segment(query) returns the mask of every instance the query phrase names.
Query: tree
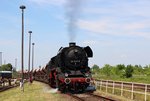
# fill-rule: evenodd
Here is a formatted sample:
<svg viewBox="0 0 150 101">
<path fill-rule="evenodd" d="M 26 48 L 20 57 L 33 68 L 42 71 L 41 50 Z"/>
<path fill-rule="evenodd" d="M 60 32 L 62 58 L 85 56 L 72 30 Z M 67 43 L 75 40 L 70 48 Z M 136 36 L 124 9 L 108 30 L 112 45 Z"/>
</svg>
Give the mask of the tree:
<svg viewBox="0 0 150 101">
<path fill-rule="evenodd" d="M 133 71 L 134 75 L 144 75 L 144 67 L 143 69 L 141 65 L 135 65 L 134 67 L 133 65 L 134 73 Z"/>
<path fill-rule="evenodd" d="M 124 70 L 125 69 L 125 65 L 123 64 L 119 64 L 118 63 L 117 68 L 119 71 L 121 70 Z"/>
<path fill-rule="evenodd" d="M 2 65 L 0 69 L 0 71 L 12 71 L 12 67 L 13 68 L 11 64 L 9 62 L 8 64 Z"/>
<path fill-rule="evenodd" d="M 17 78 L 19 74 L 16 70 L 16 68 L 13 68 L 12 73 L 13 71 L 12 76 L 13 78 Z"/>
<path fill-rule="evenodd" d="M 93 65 L 92 69 L 94 70 L 98 70 L 99 68 L 99 66 L 95 64 L 96 65 Z"/>
<path fill-rule="evenodd" d="M 150 76 L 150 65 L 146 65 L 144 68 L 144 74 L 148 76 Z"/>
<path fill-rule="evenodd" d="M 133 71 L 133 66 L 131 65 L 127 65 L 127 66 L 125 70 L 125 77 L 128 78 L 132 77 Z"/>
<path fill-rule="evenodd" d="M 116 66 L 115 73 L 116 75 L 122 78 L 123 77 L 124 77 L 125 72 L 125 68 L 126 68 L 124 64 L 120 64 Z"/>
<path fill-rule="evenodd" d="M 92 69 L 92 73 L 95 74 L 97 74 L 99 71 L 100 70 L 98 65 L 94 64 L 96 65 L 93 65 Z"/>
<path fill-rule="evenodd" d="M 106 76 L 110 76 L 111 72 L 111 67 L 113 67 L 108 64 L 104 64 L 106 65 L 102 68 L 102 71 Z"/>
</svg>

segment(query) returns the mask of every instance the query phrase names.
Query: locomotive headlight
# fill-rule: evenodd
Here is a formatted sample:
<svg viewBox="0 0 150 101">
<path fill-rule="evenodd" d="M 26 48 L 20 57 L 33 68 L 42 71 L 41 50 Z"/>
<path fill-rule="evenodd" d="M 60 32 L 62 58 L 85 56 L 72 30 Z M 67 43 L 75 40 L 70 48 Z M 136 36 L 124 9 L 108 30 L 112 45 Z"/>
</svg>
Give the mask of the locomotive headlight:
<svg viewBox="0 0 150 101">
<path fill-rule="evenodd" d="M 90 83 L 91 81 L 91 79 L 89 78 L 87 78 L 85 79 L 86 83 Z"/>
<path fill-rule="evenodd" d="M 65 77 L 68 77 L 68 73 L 65 73 Z"/>
<path fill-rule="evenodd" d="M 85 73 L 85 76 L 88 77 L 90 75 L 87 73 Z"/>
<path fill-rule="evenodd" d="M 72 81 L 68 78 L 65 78 L 64 82 L 67 84 L 68 84 Z"/>
</svg>

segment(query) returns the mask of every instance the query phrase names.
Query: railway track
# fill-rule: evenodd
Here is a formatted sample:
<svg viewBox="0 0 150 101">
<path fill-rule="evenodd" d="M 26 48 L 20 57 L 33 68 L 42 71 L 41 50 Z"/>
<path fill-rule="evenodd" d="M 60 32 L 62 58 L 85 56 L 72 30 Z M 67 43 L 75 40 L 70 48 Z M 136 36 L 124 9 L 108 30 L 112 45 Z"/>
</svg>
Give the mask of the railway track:
<svg viewBox="0 0 150 101">
<path fill-rule="evenodd" d="M 0 92 L 2 92 L 8 90 L 12 88 L 18 87 L 20 84 L 21 83 L 17 81 L 16 83 L 10 83 L 13 85 L 9 86 L 10 85 L 5 86 L 1 86 L 0 88 Z M 25 79 L 24 84 L 28 82 L 26 81 Z"/>
<path fill-rule="evenodd" d="M 18 83 L 17 85 L 5 86 L 0 88 L 0 92 L 2 92 L 10 89 L 16 87 L 20 85 Z"/>
<path fill-rule="evenodd" d="M 114 100 L 114 99 L 102 96 L 93 94 L 94 93 L 86 93 L 82 94 L 67 94 L 72 97 L 78 101 L 116 101 L 118 100 Z"/>
<path fill-rule="evenodd" d="M 68 94 L 67 95 L 77 100 L 78 101 L 118 101 L 111 98 L 98 95 L 91 93 L 87 93 L 77 94 L 67 93 L 64 95 Z M 37 80 L 35 80 L 46 84 L 48 84 L 48 83 L 43 81 Z"/>
</svg>

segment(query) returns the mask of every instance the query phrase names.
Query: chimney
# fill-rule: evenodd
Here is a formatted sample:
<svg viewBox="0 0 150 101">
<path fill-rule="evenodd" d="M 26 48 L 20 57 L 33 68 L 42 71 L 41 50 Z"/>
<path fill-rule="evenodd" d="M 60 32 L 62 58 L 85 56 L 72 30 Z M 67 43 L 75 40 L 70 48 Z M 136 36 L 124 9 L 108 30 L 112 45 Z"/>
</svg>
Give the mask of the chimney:
<svg viewBox="0 0 150 101">
<path fill-rule="evenodd" d="M 76 43 L 74 42 L 70 42 L 69 45 L 69 47 L 76 46 Z"/>
</svg>

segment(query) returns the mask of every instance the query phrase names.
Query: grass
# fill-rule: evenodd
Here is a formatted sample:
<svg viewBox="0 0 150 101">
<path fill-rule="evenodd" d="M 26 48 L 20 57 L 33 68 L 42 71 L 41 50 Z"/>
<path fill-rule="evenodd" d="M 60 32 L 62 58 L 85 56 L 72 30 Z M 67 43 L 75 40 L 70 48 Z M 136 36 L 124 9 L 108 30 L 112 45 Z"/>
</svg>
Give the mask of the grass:
<svg viewBox="0 0 150 101">
<path fill-rule="evenodd" d="M 97 94 L 108 97 L 115 99 L 117 100 L 115 101 L 134 101 L 130 99 L 128 99 L 124 97 L 119 96 L 108 93 L 103 92 L 101 91 L 97 91 Z"/>
<path fill-rule="evenodd" d="M 7 91 L 3 92 L 0 93 L 0 101 L 68 101 L 72 100 L 71 98 L 67 97 L 64 96 L 64 95 L 57 93 L 51 93 L 46 90 L 49 88 L 47 85 L 34 81 L 33 84 L 30 84 L 26 83 L 24 87 L 25 88 L 23 93 L 19 87 L 11 89 Z"/>
<path fill-rule="evenodd" d="M 101 87 L 101 91 L 100 88 L 100 86 L 97 86 L 97 92 L 107 95 L 112 96 L 114 98 L 119 99 L 119 101 L 134 101 L 132 100 L 131 99 L 131 92 L 125 91 L 123 91 L 122 95 L 124 96 L 121 96 L 121 90 L 120 89 L 116 89 L 114 90 L 114 94 L 112 94 L 112 88 L 108 88 L 106 93 L 106 87 Z M 145 95 L 143 94 L 139 94 L 134 92 L 133 95 L 133 99 L 136 101 L 144 101 Z M 150 101 L 150 95 L 147 95 L 147 100 L 145 101 Z"/>
<path fill-rule="evenodd" d="M 112 75 L 108 77 L 109 76 L 101 75 L 93 75 L 93 77 L 97 79 L 108 80 L 118 81 L 129 82 L 143 83 L 150 84 L 150 77 L 143 75 L 138 75 L 140 76 L 134 75 L 132 76 L 134 77 L 128 78 L 121 78 L 117 76 L 112 76 Z M 144 97 L 146 97 L 142 94 L 135 93 L 134 92 L 133 97 L 136 101 L 144 101 Z M 131 92 L 123 91 L 123 96 L 126 98 L 131 99 Z M 115 95 L 119 95 L 117 96 L 119 97 L 121 93 L 121 91 L 116 89 L 115 91 Z M 136 88 L 134 88 L 134 91 L 139 91 L 144 93 L 146 91 Z M 110 87 L 108 90 L 108 93 L 112 93 L 112 89 Z M 150 101 L 150 95 L 147 95 L 147 101 Z M 103 87 L 105 88 L 102 87 L 102 92 L 103 92 L 107 91 L 105 89 L 107 88 Z M 130 88 L 123 88 L 127 90 Z M 120 100 L 123 101 L 125 100 Z"/>
</svg>

